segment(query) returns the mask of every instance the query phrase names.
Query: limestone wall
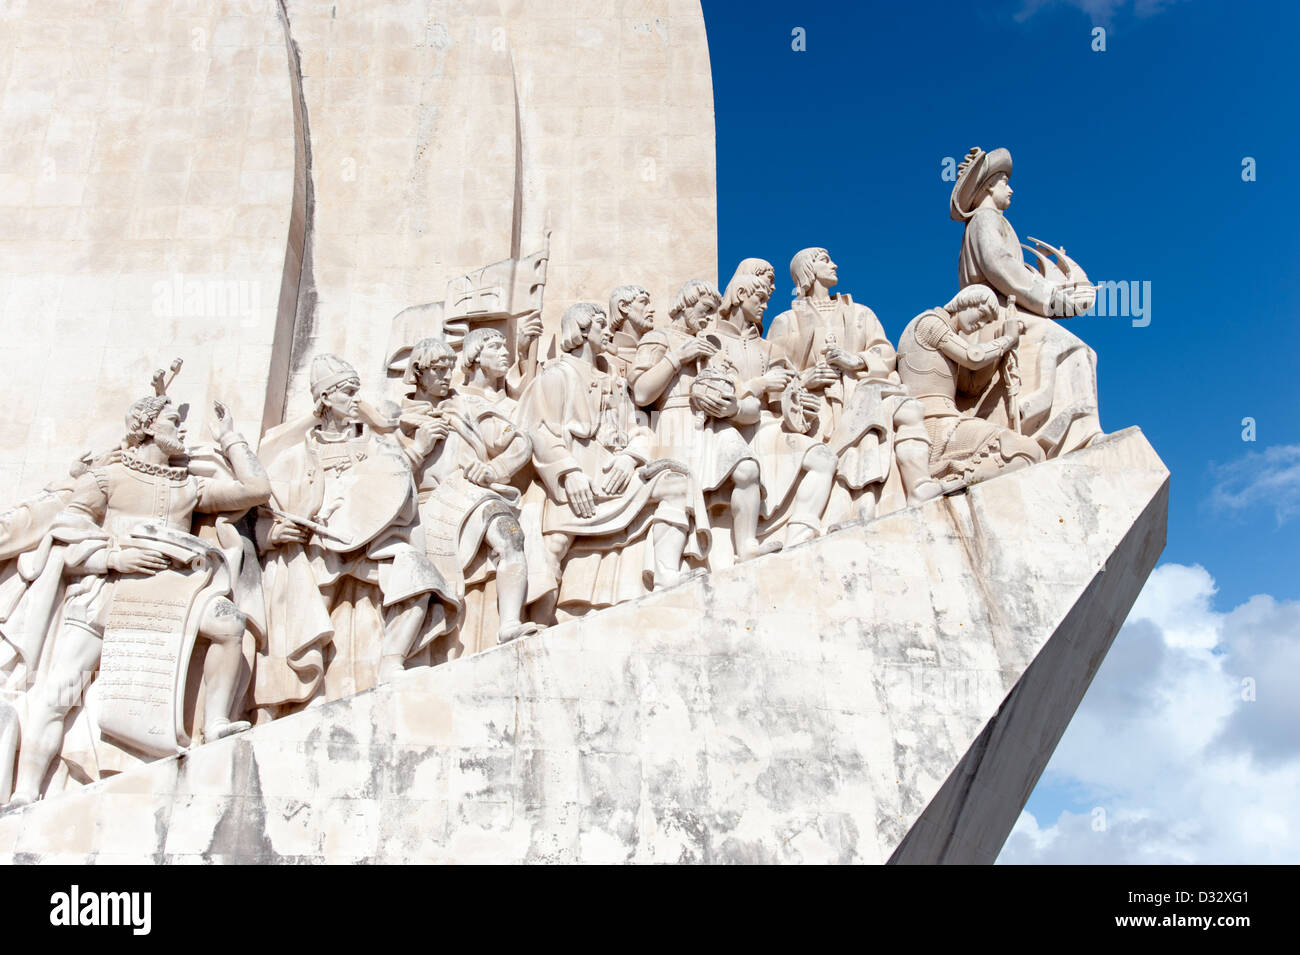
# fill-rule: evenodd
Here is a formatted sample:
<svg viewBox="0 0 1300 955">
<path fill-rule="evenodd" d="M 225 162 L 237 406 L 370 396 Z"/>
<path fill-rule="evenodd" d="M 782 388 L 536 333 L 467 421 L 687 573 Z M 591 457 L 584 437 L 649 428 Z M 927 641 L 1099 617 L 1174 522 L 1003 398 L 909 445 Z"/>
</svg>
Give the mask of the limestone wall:
<svg viewBox="0 0 1300 955">
<path fill-rule="evenodd" d="M 0 402 L 0 505 L 10 503 L 63 474 L 85 450 L 103 451 L 118 444 L 127 405 L 150 391 L 151 372 L 180 355 L 186 364 L 171 393 L 191 404 L 190 431 L 197 438 L 215 397 L 226 401 L 249 436 L 259 433 L 276 329 L 294 186 L 294 134 L 284 33 L 273 1 L 179 2 L 172 0 L 21 0 L 0 5 L 0 363 Z"/>
<path fill-rule="evenodd" d="M 581 298 L 605 302 L 612 287 L 632 281 L 652 288 L 662 306 L 686 277 L 716 278 L 716 219 L 712 91 L 702 13 L 696 0 L 476 2 L 408 0 L 377 5 L 341 5 L 328 0 L 288 0 L 290 31 L 300 53 L 314 192 L 308 284 L 300 301 L 287 406 L 300 411 L 308 406 L 306 371 L 313 353 L 337 351 L 371 378 L 382 373 L 390 318 L 407 306 L 442 300 L 449 279 L 516 253 L 537 251 L 549 226 L 553 233 L 543 321 L 554 332 L 564 307 Z"/>
</svg>

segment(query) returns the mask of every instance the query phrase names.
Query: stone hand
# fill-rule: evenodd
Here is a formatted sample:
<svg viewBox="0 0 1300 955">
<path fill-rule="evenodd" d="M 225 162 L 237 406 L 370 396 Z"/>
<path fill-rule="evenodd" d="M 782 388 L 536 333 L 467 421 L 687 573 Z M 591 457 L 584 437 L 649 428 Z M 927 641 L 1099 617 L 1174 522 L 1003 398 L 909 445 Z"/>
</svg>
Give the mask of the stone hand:
<svg viewBox="0 0 1300 955">
<path fill-rule="evenodd" d="M 420 425 L 416 432 L 414 439 L 415 448 L 422 455 L 426 455 L 436 446 L 437 442 L 443 440 L 448 434 L 449 426 L 446 420 L 441 418 L 434 418 Z"/>
<path fill-rule="evenodd" d="M 526 347 L 531 341 L 540 337 L 544 329 L 540 312 L 534 311 L 529 313 L 520 320 L 519 331 L 519 341 L 522 346 Z"/>
<path fill-rule="evenodd" d="M 604 494 L 612 496 L 621 494 L 627 486 L 636 467 L 635 461 L 626 455 L 621 454 L 614 457 L 605 469 L 606 475 L 602 489 Z"/>
<path fill-rule="evenodd" d="M 1008 344 L 1008 350 L 1015 348 L 1018 345 L 1022 331 L 1023 323 L 1018 320 L 1013 320 L 1004 323 L 1004 331 Z"/>
<path fill-rule="evenodd" d="M 829 349 L 825 359 L 826 363 L 841 370 L 851 372 L 859 370 L 866 365 L 866 361 L 859 356 L 847 352 L 837 347 Z"/>
<path fill-rule="evenodd" d="M 1068 295 L 1075 310 L 1075 314 L 1083 314 L 1092 308 L 1096 299 L 1096 289 L 1090 286 L 1079 286 L 1069 291 Z"/>
<path fill-rule="evenodd" d="M 293 543 L 304 544 L 310 532 L 306 528 L 294 523 L 287 522 L 278 522 L 272 527 L 268 537 L 268 542 L 271 547 L 279 547 Z"/>
<path fill-rule="evenodd" d="M 476 460 L 466 466 L 464 472 L 467 479 L 473 483 L 482 486 L 489 486 L 498 481 L 499 477 L 495 468 L 490 464 Z"/>
<path fill-rule="evenodd" d="M 156 551 L 143 548 L 127 547 L 110 556 L 108 567 L 121 573 L 133 573 L 152 575 L 167 568 L 169 562 L 166 556 Z"/>
<path fill-rule="evenodd" d="M 836 382 L 839 377 L 838 373 L 827 364 L 823 362 L 819 362 L 803 373 L 801 380 L 803 387 L 816 390 L 824 388 Z"/>
<path fill-rule="evenodd" d="M 676 350 L 675 356 L 680 364 L 685 364 L 698 358 L 705 357 L 710 357 L 716 353 L 716 349 L 708 342 L 699 338 L 692 338 Z"/>
<path fill-rule="evenodd" d="M 711 417 L 722 419 L 728 419 L 734 416 L 739 410 L 739 403 L 737 398 L 732 395 L 720 398 L 712 395 L 704 395 L 698 399 L 700 407 Z"/>
<path fill-rule="evenodd" d="M 764 391 L 783 391 L 795 376 L 795 372 L 789 369 L 781 367 L 777 367 L 769 370 L 762 378 L 762 387 Z"/>
<path fill-rule="evenodd" d="M 214 400 L 213 405 L 214 419 L 210 424 L 210 430 L 212 434 L 219 442 L 227 435 L 234 431 L 233 417 L 225 404 L 218 400 Z"/>
<path fill-rule="evenodd" d="M 806 414 L 813 415 L 819 413 L 821 409 L 821 401 L 818 396 L 806 391 L 799 396 L 799 405 Z"/>
<path fill-rule="evenodd" d="M 565 475 L 564 482 L 566 496 L 571 508 L 577 516 L 584 519 L 592 517 L 595 512 L 595 503 L 591 483 L 584 473 L 574 470 Z"/>
</svg>

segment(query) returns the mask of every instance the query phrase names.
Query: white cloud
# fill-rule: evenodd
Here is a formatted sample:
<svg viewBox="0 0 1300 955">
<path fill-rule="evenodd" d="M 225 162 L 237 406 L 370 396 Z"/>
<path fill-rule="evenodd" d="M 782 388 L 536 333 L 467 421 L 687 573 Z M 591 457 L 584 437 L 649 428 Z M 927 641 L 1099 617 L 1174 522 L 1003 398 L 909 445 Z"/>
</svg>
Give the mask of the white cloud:
<svg viewBox="0 0 1300 955">
<path fill-rule="evenodd" d="M 1233 462 L 1210 465 L 1215 482 L 1209 498 L 1210 505 L 1221 512 L 1238 513 L 1247 509 L 1261 506 L 1273 508 L 1279 526 L 1300 513 L 1300 444 L 1273 446 L 1249 453 Z"/>
<path fill-rule="evenodd" d="M 1078 9 L 1087 15 L 1094 24 L 1110 26 L 1117 13 L 1130 7 L 1129 0 L 1023 0 L 1021 8 L 1015 15 L 1015 19 L 1020 22 L 1027 20 L 1040 10 L 1052 6 L 1066 5 Z M 1132 0 L 1132 14 L 1140 19 L 1156 15 L 1180 0 Z"/>
<path fill-rule="evenodd" d="M 1166 564 L 1154 570 L 1045 772 L 1043 781 L 1078 792 L 1088 811 L 1063 813 L 1049 824 L 1024 811 L 1001 854 L 999 862 L 1219 863 L 1300 862 L 1300 731 L 1300 604 L 1258 595 L 1227 613 L 1213 610 L 1214 580 L 1203 567 Z"/>
</svg>

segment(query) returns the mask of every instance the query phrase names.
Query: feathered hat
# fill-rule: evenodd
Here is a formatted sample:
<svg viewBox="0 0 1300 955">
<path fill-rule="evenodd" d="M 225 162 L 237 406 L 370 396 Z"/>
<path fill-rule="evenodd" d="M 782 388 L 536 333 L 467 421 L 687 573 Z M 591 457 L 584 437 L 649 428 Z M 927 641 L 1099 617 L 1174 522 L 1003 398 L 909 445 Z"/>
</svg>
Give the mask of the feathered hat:
<svg viewBox="0 0 1300 955">
<path fill-rule="evenodd" d="M 979 199 L 982 190 L 993 176 L 1003 172 L 1009 177 L 1012 171 L 1012 160 L 1010 152 L 1004 148 L 997 148 L 987 153 L 978 147 L 972 147 L 958 167 L 958 176 L 950 197 L 950 218 L 957 221 L 964 221 L 970 218 Z"/>
</svg>

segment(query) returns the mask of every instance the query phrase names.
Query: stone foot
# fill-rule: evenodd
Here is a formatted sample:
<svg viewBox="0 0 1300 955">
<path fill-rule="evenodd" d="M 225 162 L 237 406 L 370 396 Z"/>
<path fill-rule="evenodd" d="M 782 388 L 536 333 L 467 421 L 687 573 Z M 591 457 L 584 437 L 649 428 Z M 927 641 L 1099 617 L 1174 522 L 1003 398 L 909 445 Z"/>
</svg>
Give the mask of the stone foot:
<svg viewBox="0 0 1300 955">
<path fill-rule="evenodd" d="M 928 479 L 918 483 L 914 489 L 909 499 L 909 504 L 919 504 L 936 498 L 945 493 L 943 486 L 937 481 Z"/>
<path fill-rule="evenodd" d="M 505 644 L 521 637 L 541 631 L 544 627 L 540 624 L 530 621 L 507 627 L 503 627 L 498 634 L 498 644 Z"/>
<path fill-rule="evenodd" d="M 784 547 L 784 543 L 773 539 L 761 543 L 756 539 L 742 543 L 738 548 L 737 561 L 746 561 L 761 556 L 779 551 Z"/>
<path fill-rule="evenodd" d="M 242 720 L 236 721 L 224 719 L 214 721 L 210 727 L 205 727 L 203 735 L 205 742 L 213 742 L 220 739 L 243 732 L 251 728 L 251 722 Z"/>
</svg>

